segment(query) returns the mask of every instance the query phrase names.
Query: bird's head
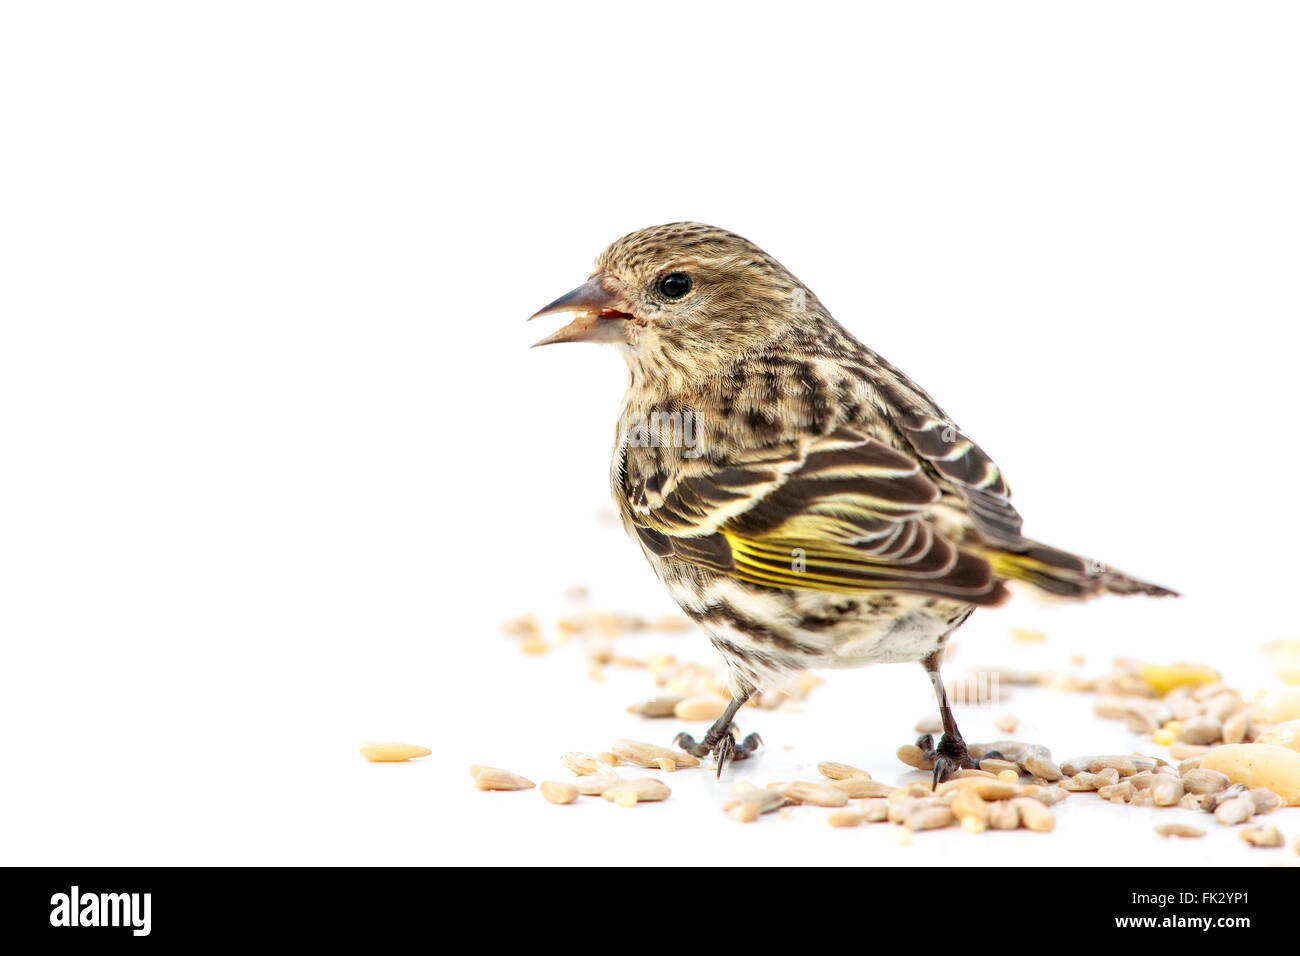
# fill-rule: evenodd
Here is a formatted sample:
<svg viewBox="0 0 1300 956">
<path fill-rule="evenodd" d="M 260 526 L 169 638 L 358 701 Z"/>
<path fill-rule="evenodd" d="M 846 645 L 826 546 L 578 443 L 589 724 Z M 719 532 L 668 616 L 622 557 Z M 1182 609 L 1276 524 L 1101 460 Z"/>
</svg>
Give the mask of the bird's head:
<svg viewBox="0 0 1300 956">
<path fill-rule="evenodd" d="M 601 254 L 587 282 L 541 309 L 533 317 L 560 312 L 578 313 L 574 320 L 536 345 L 581 341 L 619 344 L 634 374 L 672 371 L 689 376 L 692 371 L 705 371 L 748 350 L 756 349 L 823 313 L 815 298 L 781 265 L 748 240 L 718 228 L 690 221 L 645 228 L 617 240 Z"/>
</svg>

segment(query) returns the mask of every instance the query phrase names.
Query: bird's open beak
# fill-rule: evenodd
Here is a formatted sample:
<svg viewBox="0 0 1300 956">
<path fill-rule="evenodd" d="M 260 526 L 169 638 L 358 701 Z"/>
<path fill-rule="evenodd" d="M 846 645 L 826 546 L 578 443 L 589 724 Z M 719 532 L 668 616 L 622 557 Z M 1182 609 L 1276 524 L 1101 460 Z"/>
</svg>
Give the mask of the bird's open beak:
<svg viewBox="0 0 1300 956">
<path fill-rule="evenodd" d="M 619 308 L 626 305 L 619 297 L 606 289 L 603 275 L 598 273 L 581 286 L 562 296 L 535 313 L 530 319 L 558 312 L 574 312 L 578 314 L 572 322 L 535 344 L 534 347 L 561 342 L 626 342 L 629 324 L 636 321 L 634 315 Z"/>
</svg>

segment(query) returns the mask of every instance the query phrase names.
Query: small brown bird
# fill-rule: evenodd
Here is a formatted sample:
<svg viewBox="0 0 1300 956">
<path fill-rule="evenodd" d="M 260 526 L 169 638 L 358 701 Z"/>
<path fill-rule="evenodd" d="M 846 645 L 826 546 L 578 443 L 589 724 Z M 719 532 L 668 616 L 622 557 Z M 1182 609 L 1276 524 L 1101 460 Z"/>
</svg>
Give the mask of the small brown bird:
<svg viewBox="0 0 1300 956">
<path fill-rule="evenodd" d="M 977 607 L 998 605 L 1008 598 L 1007 582 L 1022 582 L 1061 598 L 1084 599 L 1103 593 L 1169 595 L 1175 592 L 1025 537 L 1000 469 L 920 387 L 841 327 L 815 296 L 776 260 L 742 237 L 711 226 L 685 221 L 636 231 L 606 248 L 587 282 L 536 313 L 577 312 L 573 322 L 537 344 L 580 341 L 618 344 L 630 369 L 611 467 L 612 491 L 625 525 L 681 608 L 702 626 L 729 666 L 733 701 L 700 742 L 681 734 L 677 743 L 698 757 L 713 752 L 719 772 L 728 760 L 748 757 L 761 743 L 755 734 L 737 744 L 731 721 L 748 697 L 795 671 L 905 661 L 921 661 L 936 689 L 944 733 L 936 748 L 928 734 L 917 742 L 933 759 L 935 782 L 962 768 L 976 767 L 955 722 L 938 673 L 946 639 Z"/>
</svg>

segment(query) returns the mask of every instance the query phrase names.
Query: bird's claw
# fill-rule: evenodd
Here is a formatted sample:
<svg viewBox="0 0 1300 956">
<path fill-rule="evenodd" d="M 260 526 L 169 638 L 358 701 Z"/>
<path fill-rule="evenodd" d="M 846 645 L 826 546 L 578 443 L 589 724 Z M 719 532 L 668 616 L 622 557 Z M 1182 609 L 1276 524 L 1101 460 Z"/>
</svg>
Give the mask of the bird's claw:
<svg viewBox="0 0 1300 956">
<path fill-rule="evenodd" d="M 932 789 L 937 788 L 938 784 L 952 777 L 960 769 L 979 769 L 979 761 L 971 757 L 963 739 L 958 736 L 951 736 L 945 733 L 936 748 L 931 734 L 924 734 L 917 739 L 916 745 L 933 763 Z M 1001 754 L 996 751 L 990 751 L 983 757 L 1001 759 Z"/>
<path fill-rule="evenodd" d="M 701 758 L 711 753 L 714 755 L 719 779 L 723 769 L 728 762 L 747 759 L 755 753 L 762 744 L 761 737 L 756 733 L 751 733 L 737 743 L 735 730 L 730 728 L 715 741 L 711 743 L 708 736 L 702 741 L 698 742 L 689 734 L 685 732 L 679 733 L 674 739 L 674 743 L 689 754 Z"/>
</svg>

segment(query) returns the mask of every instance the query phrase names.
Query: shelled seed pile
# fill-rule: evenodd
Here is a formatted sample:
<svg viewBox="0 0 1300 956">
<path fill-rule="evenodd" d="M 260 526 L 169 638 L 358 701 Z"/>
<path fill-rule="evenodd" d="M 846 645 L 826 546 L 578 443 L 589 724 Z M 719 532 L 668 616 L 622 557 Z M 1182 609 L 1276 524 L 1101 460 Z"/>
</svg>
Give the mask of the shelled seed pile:
<svg viewBox="0 0 1300 956">
<path fill-rule="evenodd" d="M 1031 685 L 1100 695 L 1092 710 L 1098 718 L 1117 721 L 1167 751 L 1166 758 L 1139 753 L 1083 756 L 1056 763 L 1045 746 L 1010 739 L 969 747 L 982 769 L 964 770 L 932 790 L 928 781 L 896 785 L 876 781 L 864 770 L 832 761 L 819 764 L 821 779 L 735 784 L 722 809 L 731 820 L 749 824 L 772 812 L 788 819 L 798 807 L 824 808 L 829 826 L 844 829 L 872 823 L 892 823 L 899 842 L 908 843 L 915 832 L 956 827 L 968 833 L 1022 829 L 1046 834 L 1056 827 L 1055 805 L 1087 793 L 1114 805 L 1204 811 L 1204 822 L 1235 828 L 1243 842 L 1254 847 L 1284 846 L 1285 834 L 1263 817 L 1287 806 L 1300 806 L 1300 686 L 1248 700 L 1213 668 L 1193 663 L 1161 665 L 1120 658 L 1103 675 L 1001 669 L 981 672 L 983 679 L 948 694 L 977 704 L 991 674 L 998 678 L 991 691 L 1005 701 L 1008 686 Z M 689 631 L 693 626 L 685 617 L 652 621 L 634 616 L 587 610 L 558 622 L 559 641 L 547 642 L 535 617 L 521 618 L 505 628 L 527 653 L 536 653 L 573 639 L 580 640 L 592 678 L 600 680 L 607 665 L 642 668 L 654 678 L 655 694 L 626 708 L 643 718 L 711 722 L 722 714 L 728 700 L 724 670 L 664 654 L 641 657 L 623 653 L 617 638 L 637 631 Z M 672 790 L 661 778 L 624 776 L 620 769 L 633 766 L 666 773 L 702 766 L 697 758 L 652 744 L 622 739 L 595 757 L 570 751 L 561 758 L 572 779 L 543 781 L 539 791 L 551 804 L 571 804 L 583 796 L 598 796 L 623 808 L 668 799 Z M 750 707 L 795 709 L 822 680 L 814 675 L 803 675 L 748 702 Z M 475 767 L 475 785 L 482 789 L 532 789 L 532 782 L 506 771 Z M 1276 642 L 1270 651 L 1279 674 L 1300 661 L 1299 642 Z M 1155 826 L 1160 837 L 1205 837 L 1207 829 L 1181 821 Z M 898 749 L 899 760 L 918 771 L 933 770 L 922 749 L 909 743 Z M 1020 721 L 1005 713 L 995 722 L 1002 734 L 1015 734 Z M 1041 643 L 1041 632 L 1017 631 L 1011 637 L 1017 643 Z M 917 732 L 938 733 L 932 720 L 918 723 Z"/>
</svg>

